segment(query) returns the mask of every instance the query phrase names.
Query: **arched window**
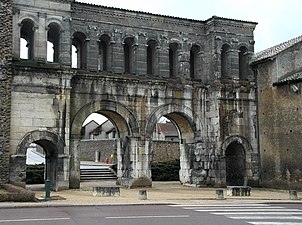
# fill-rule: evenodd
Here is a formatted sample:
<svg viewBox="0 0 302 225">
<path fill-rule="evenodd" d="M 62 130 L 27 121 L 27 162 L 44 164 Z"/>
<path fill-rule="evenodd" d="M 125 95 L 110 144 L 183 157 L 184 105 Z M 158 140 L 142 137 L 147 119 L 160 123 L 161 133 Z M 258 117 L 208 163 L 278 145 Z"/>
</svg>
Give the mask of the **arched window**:
<svg viewBox="0 0 302 225">
<path fill-rule="evenodd" d="M 79 68 L 83 69 L 87 68 L 87 49 L 85 41 L 86 41 L 86 37 L 83 33 L 79 32 L 75 32 L 73 36 L 72 45 L 72 62 L 73 68 Z"/>
<path fill-rule="evenodd" d="M 77 48 L 73 45 L 72 46 L 72 51 L 71 55 L 72 61 L 72 68 L 78 68 L 78 52 Z"/>
<path fill-rule="evenodd" d="M 230 46 L 226 44 L 225 43 L 222 47 L 221 52 L 221 78 L 229 78 L 231 74 L 230 73 L 231 64 L 230 61 L 231 60 L 229 55 L 230 53 Z"/>
<path fill-rule="evenodd" d="M 129 37 L 124 40 L 124 72 L 127 73 L 132 73 L 133 71 L 132 65 L 133 63 L 133 52 L 134 38 L 130 37 Z"/>
<path fill-rule="evenodd" d="M 147 74 L 150 75 L 154 75 L 155 73 L 155 57 L 157 42 L 154 40 L 149 40 L 147 44 L 148 45 L 147 48 Z"/>
<path fill-rule="evenodd" d="M 198 54 L 200 51 L 200 46 L 196 45 L 193 45 L 190 51 L 190 75 L 191 79 L 194 79 L 196 76 L 198 69 Z"/>
<path fill-rule="evenodd" d="M 59 62 L 60 44 L 60 27 L 59 25 L 55 23 L 52 23 L 48 25 L 48 29 L 49 28 L 47 35 L 47 45 L 48 43 L 47 50 L 47 61 L 52 62 Z"/>
<path fill-rule="evenodd" d="M 239 56 L 238 55 L 239 59 L 239 79 L 243 79 L 241 80 L 247 79 L 248 62 L 247 54 L 248 52 L 246 47 L 243 46 L 239 48 L 239 54 L 238 52 Z"/>
<path fill-rule="evenodd" d="M 99 40 L 99 59 L 98 70 L 101 71 L 108 71 L 109 55 L 109 49 L 110 37 L 107 35 L 102 35 Z"/>
<path fill-rule="evenodd" d="M 169 46 L 169 67 L 170 77 L 176 77 L 177 75 L 177 65 L 178 57 L 177 52 L 179 47 L 177 43 L 171 43 Z"/>
<path fill-rule="evenodd" d="M 21 25 L 20 48 L 20 58 L 25 59 L 33 59 L 34 57 L 34 22 L 28 19 L 26 19 L 21 22 L 22 27 Z"/>
</svg>

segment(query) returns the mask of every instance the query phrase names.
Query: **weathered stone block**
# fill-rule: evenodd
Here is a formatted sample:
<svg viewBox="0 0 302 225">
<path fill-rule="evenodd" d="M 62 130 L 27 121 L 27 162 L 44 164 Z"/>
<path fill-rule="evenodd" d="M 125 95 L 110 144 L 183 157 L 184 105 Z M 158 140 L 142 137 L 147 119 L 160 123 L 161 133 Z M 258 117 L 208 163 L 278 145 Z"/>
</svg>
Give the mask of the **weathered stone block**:
<svg viewBox="0 0 302 225">
<path fill-rule="evenodd" d="M 120 188 L 118 187 L 93 187 L 93 196 L 97 196 L 106 197 L 111 196 L 115 197 L 120 196 Z"/>
</svg>

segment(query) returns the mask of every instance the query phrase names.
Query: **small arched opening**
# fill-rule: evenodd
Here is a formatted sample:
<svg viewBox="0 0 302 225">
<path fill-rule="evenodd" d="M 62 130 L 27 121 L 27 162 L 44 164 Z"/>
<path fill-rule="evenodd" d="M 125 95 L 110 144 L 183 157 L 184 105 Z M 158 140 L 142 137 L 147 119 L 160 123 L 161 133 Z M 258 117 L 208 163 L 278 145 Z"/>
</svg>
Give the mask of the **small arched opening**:
<svg viewBox="0 0 302 225">
<path fill-rule="evenodd" d="M 231 63 L 230 50 L 230 46 L 228 44 L 224 44 L 221 49 L 221 78 L 230 78 L 231 74 Z"/>
<path fill-rule="evenodd" d="M 109 67 L 109 49 L 110 37 L 107 35 L 105 34 L 101 36 L 99 40 L 99 55 L 98 70 L 101 71 L 108 71 Z"/>
<path fill-rule="evenodd" d="M 47 61 L 50 62 L 59 62 L 60 46 L 60 26 L 56 23 L 51 23 L 48 25 L 47 40 Z"/>
<path fill-rule="evenodd" d="M 21 22 L 20 41 L 20 58 L 23 59 L 33 59 L 34 57 L 34 30 L 35 30 L 33 21 L 29 19 L 25 19 Z"/>
<path fill-rule="evenodd" d="M 170 43 L 169 48 L 169 73 L 171 78 L 176 77 L 177 77 L 178 69 L 177 71 L 178 65 L 178 54 L 179 44 L 177 43 Z"/>
<path fill-rule="evenodd" d="M 238 54 L 239 60 L 239 79 L 241 80 L 245 80 L 247 79 L 248 69 L 248 51 L 246 47 L 244 46 L 240 47 L 239 50 Z"/>
<path fill-rule="evenodd" d="M 72 67 L 75 68 L 82 69 L 86 69 L 87 67 L 87 50 L 86 35 L 81 32 L 76 32 L 73 34 L 72 45 Z"/>
<path fill-rule="evenodd" d="M 124 53 L 124 72 L 127 73 L 133 73 L 133 54 L 134 38 L 132 37 L 127 37 L 124 41 L 123 45 Z"/>
<path fill-rule="evenodd" d="M 198 54 L 200 51 L 200 46 L 196 45 L 193 45 L 190 51 L 190 78 L 192 79 L 196 78 L 197 72 L 198 74 L 198 68 L 199 70 L 198 65 L 199 67 L 198 58 Z"/>
<path fill-rule="evenodd" d="M 44 178 L 50 180 L 51 188 L 55 191 L 66 188 L 68 182 L 64 178 L 65 169 L 66 165 L 64 161 L 64 143 L 60 136 L 53 132 L 49 131 L 41 131 L 38 130 L 27 133 L 20 142 L 17 147 L 16 154 L 11 156 L 11 181 L 16 184 L 21 186 L 25 186 L 27 177 L 26 176 L 26 163 L 27 155 L 29 154 L 28 150 L 34 146 L 39 146 L 40 154 L 44 153 L 45 157 L 45 174 Z"/>
<path fill-rule="evenodd" d="M 147 74 L 150 75 L 154 75 L 155 73 L 155 60 L 156 50 L 157 42 L 154 40 L 149 40 L 147 44 Z"/>
<path fill-rule="evenodd" d="M 245 185 L 246 169 L 246 156 L 244 148 L 241 144 L 235 141 L 231 143 L 230 143 L 226 149 L 225 153 L 226 167 L 226 184 L 229 186 L 241 186 Z"/>
</svg>

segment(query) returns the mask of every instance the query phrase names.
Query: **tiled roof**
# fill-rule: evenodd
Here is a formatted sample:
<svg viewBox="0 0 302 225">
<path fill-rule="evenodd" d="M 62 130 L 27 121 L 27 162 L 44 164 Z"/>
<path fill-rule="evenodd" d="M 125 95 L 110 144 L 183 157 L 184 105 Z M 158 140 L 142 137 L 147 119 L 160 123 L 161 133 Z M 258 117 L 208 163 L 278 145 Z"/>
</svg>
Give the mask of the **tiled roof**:
<svg viewBox="0 0 302 225">
<path fill-rule="evenodd" d="M 252 59 L 251 63 L 255 63 L 260 61 L 274 56 L 288 48 L 302 41 L 302 35 L 287 41 L 280 44 L 267 49 L 262 51 L 255 54 L 254 55 Z"/>
<path fill-rule="evenodd" d="M 302 71 L 289 75 L 286 75 L 279 78 L 277 82 L 273 83 L 274 86 L 287 83 L 299 82 L 302 81 Z"/>
</svg>

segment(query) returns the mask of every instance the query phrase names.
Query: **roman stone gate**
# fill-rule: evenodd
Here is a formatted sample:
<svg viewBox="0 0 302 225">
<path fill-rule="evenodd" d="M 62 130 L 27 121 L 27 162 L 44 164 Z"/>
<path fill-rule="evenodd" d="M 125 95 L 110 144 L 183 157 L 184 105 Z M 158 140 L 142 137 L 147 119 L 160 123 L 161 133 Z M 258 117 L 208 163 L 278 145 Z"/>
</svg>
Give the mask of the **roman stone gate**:
<svg viewBox="0 0 302 225">
<path fill-rule="evenodd" d="M 55 190 L 66 188 L 78 188 L 80 184 L 80 160 L 79 149 L 83 122 L 92 113 L 99 113 L 107 117 L 117 129 L 117 150 L 118 182 L 123 185 L 134 187 L 151 185 L 152 135 L 156 124 L 163 115 L 175 123 L 180 135 L 180 181 L 185 184 L 221 186 L 230 185 L 259 185 L 259 161 L 257 124 L 256 91 L 255 77 L 248 65 L 254 50 L 253 32 L 257 23 L 214 17 L 204 21 L 192 20 L 80 3 L 69 0 L 52 0 L 30 1 L 14 0 L 12 7 L 13 27 L 10 131 L 9 159 L 10 171 L 7 181 L 24 186 L 24 158 L 28 144 L 35 143 L 41 146 L 46 153 L 47 172 Z"/>
</svg>

